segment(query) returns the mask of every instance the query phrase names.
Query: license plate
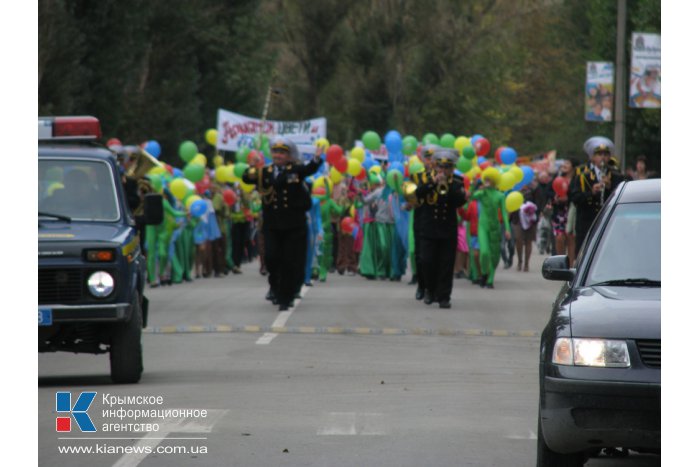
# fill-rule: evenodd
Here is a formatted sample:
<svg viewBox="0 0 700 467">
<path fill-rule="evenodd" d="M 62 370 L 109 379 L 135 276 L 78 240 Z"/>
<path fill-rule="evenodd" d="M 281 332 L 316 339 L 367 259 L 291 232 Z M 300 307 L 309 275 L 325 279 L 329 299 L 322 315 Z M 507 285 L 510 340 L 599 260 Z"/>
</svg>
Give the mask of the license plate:
<svg viewBox="0 0 700 467">
<path fill-rule="evenodd" d="M 52 325 L 52 310 L 49 308 L 38 308 L 38 326 L 48 326 Z"/>
</svg>

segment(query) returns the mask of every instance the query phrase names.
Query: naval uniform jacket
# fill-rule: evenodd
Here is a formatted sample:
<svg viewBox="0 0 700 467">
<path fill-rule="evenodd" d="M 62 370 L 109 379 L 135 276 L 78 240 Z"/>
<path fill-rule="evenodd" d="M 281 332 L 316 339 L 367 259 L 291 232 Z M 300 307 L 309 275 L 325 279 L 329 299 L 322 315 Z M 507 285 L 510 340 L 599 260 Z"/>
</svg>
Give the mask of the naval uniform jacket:
<svg viewBox="0 0 700 467">
<path fill-rule="evenodd" d="M 416 193 L 418 200 L 423 202 L 422 211 L 419 220 L 419 230 L 421 237 L 435 239 L 445 239 L 457 236 L 457 209 L 463 206 L 466 202 L 466 195 L 462 179 L 455 175 L 449 185 L 446 194 L 439 194 L 437 185 L 432 177 L 422 174 Z M 414 223 L 417 221 L 414 216 Z"/>
<path fill-rule="evenodd" d="M 320 165 L 320 160 L 313 159 L 306 164 L 292 163 L 279 167 L 275 176 L 275 165 L 269 165 L 261 169 L 252 167 L 241 177 L 245 183 L 256 185 L 262 200 L 264 225 L 266 229 L 279 230 L 295 229 L 306 225 L 306 212 L 311 208 L 311 199 L 309 188 L 305 182 L 305 178 L 315 173 Z"/>
</svg>

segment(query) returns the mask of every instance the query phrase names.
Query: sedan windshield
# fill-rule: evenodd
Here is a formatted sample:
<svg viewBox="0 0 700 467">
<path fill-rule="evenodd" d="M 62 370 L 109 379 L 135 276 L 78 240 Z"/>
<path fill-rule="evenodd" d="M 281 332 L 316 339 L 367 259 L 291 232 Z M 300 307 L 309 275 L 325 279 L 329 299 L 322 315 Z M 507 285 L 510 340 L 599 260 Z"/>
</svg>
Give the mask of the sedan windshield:
<svg viewBox="0 0 700 467">
<path fill-rule="evenodd" d="M 39 216 L 48 219 L 60 220 L 97 221 L 117 221 L 119 217 L 119 210 L 117 202 L 115 186 L 111 168 L 107 163 L 98 161 L 55 159 L 41 159 L 39 161 L 38 206 Z"/>
<path fill-rule="evenodd" d="M 641 204 L 621 204 L 616 207 L 605 229 L 590 267 L 585 285 L 600 285 L 642 287 L 660 287 L 661 275 L 661 207 L 660 203 L 645 203 Z"/>
</svg>

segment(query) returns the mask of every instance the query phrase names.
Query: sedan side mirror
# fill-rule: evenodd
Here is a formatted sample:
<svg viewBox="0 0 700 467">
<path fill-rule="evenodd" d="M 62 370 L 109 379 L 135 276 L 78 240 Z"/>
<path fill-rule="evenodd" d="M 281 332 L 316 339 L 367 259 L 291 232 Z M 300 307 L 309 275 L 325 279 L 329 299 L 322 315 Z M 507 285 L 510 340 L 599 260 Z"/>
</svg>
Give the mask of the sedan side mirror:
<svg viewBox="0 0 700 467">
<path fill-rule="evenodd" d="M 147 225 L 157 225 L 162 223 L 164 218 L 163 203 L 162 194 L 150 193 L 145 196 L 144 203 L 144 223 Z"/>
<path fill-rule="evenodd" d="M 542 275 L 546 280 L 568 281 L 572 280 L 574 277 L 576 269 L 569 268 L 568 255 L 558 255 L 546 258 L 542 266 Z"/>
</svg>

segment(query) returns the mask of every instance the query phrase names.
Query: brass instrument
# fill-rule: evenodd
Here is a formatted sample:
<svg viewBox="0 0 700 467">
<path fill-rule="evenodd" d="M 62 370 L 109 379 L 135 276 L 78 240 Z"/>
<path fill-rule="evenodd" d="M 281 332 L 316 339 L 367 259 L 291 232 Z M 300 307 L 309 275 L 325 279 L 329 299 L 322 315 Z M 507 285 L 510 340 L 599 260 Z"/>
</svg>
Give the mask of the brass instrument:
<svg viewBox="0 0 700 467">
<path fill-rule="evenodd" d="M 130 153 L 129 156 L 131 163 L 125 175 L 131 178 L 139 178 L 144 177 L 153 167 L 162 167 L 163 165 L 154 157 L 139 147 L 136 151 Z"/>
<path fill-rule="evenodd" d="M 407 202 L 412 205 L 416 207 L 419 203 L 416 194 L 417 185 L 411 181 L 404 181 L 402 185 L 402 193 Z"/>
<path fill-rule="evenodd" d="M 452 176 L 449 177 L 449 178 L 444 181 L 439 182 L 437 185 L 437 191 L 439 195 L 443 196 L 447 194 L 449 190 L 449 187 L 452 181 Z"/>
</svg>

